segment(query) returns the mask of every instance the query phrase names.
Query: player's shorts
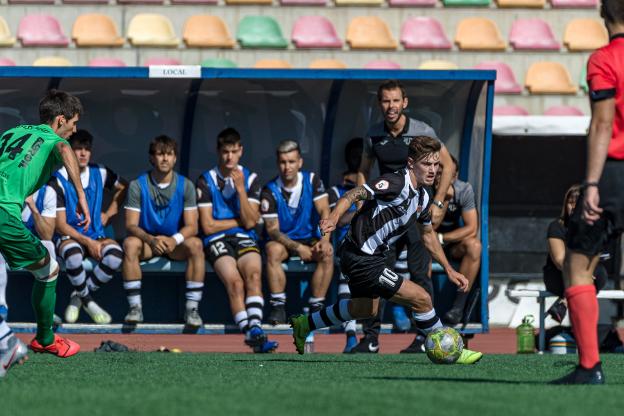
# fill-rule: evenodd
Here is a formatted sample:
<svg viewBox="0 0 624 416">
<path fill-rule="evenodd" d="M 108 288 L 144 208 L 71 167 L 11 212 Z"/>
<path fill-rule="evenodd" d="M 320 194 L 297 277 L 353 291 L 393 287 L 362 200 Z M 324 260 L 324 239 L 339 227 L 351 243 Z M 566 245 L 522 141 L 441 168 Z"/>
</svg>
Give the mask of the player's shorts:
<svg viewBox="0 0 624 416">
<path fill-rule="evenodd" d="M 395 266 L 395 271 L 402 271 L 406 269 L 410 274 L 410 278 L 418 284 L 424 280 L 430 280 L 429 275 L 429 265 L 431 261 L 431 257 L 422 240 L 421 234 L 419 230 L 418 225 L 415 223 L 409 227 L 407 232 L 391 247 L 391 255 L 395 255 L 397 259 L 397 263 Z M 407 260 L 399 259 L 401 252 L 407 250 Z"/>
<path fill-rule="evenodd" d="M 230 256 L 237 260 L 246 254 L 251 253 L 256 253 L 260 254 L 260 250 L 255 240 L 246 236 L 240 235 L 229 235 L 210 241 L 205 247 L 206 254 L 211 265 L 219 258 L 225 256 Z"/>
<path fill-rule="evenodd" d="M 0 251 L 8 264 L 12 270 L 22 269 L 35 263 L 43 259 L 48 253 L 40 241 L 24 224 L 21 219 L 11 215 L 5 210 L 0 207 L 0 247 Z"/>
<path fill-rule="evenodd" d="M 383 254 L 377 255 L 368 255 L 361 252 L 353 243 L 346 239 L 339 248 L 340 264 L 341 270 L 346 279 L 347 279 L 352 298 L 376 298 L 381 297 L 387 299 L 392 298 L 399 289 L 403 281 L 403 277 L 393 271 L 393 258 Z"/>
<path fill-rule="evenodd" d="M 624 231 L 624 161 L 612 160 L 606 160 L 602 176 L 599 184 L 600 206 L 603 210 L 601 217 L 592 225 L 585 222 L 582 217 L 584 190 L 580 193 L 574 210 L 569 219 L 566 240 L 569 249 L 592 257 L 600 253 L 609 240 L 618 236 Z"/>
</svg>

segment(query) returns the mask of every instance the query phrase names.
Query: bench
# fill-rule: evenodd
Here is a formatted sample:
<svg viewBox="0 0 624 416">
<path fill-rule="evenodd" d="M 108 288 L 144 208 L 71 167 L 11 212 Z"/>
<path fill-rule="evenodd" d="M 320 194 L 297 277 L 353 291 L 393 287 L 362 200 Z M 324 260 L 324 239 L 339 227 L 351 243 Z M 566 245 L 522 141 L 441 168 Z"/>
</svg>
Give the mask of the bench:
<svg viewBox="0 0 624 416">
<path fill-rule="evenodd" d="M 546 317 L 545 300 L 549 297 L 558 297 L 547 290 L 512 289 L 507 289 L 506 292 L 507 296 L 513 297 L 536 298 L 539 304 L 539 326 L 538 349 L 538 353 L 543 353 L 545 349 L 545 321 Z M 624 300 L 624 290 L 601 290 L 596 297 L 599 299 Z"/>
</svg>

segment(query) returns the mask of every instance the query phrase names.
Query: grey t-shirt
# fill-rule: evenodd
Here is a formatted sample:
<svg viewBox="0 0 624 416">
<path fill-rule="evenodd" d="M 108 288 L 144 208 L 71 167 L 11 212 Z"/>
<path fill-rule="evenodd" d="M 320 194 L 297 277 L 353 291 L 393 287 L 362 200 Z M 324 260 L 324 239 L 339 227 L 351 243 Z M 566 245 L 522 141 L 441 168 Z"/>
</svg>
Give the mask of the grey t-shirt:
<svg viewBox="0 0 624 416">
<path fill-rule="evenodd" d="M 437 232 L 448 232 L 460 227 L 460 220 L 464 212 L 476 209 L 476 203 L 474 191 L 470 183 L 458 180 L 455 180 L 452 185 L 454 189 L 454 196 L 450 201 L 444 218 Z"/>
<path fill-rule="evenodd" d="M 148 185 L 151 198 L 159 205 L 167 205 L 171 199 L 176 189 L 176 185 L 178 180 L 178 174 L 174 171 L 172 182 L 164 186 L 161 184 L 156 184 L 150 174 L 149 176 Z M 141 208 L 141 190 L 138 178 L 130 182 L 125 208 L 131 210 L 140 212 Z M 190 210 L 197 209 L 196 194 L 195 188 L 192 182 L 188 178 L 184 177 L 184 210 Z"/>
</svg>

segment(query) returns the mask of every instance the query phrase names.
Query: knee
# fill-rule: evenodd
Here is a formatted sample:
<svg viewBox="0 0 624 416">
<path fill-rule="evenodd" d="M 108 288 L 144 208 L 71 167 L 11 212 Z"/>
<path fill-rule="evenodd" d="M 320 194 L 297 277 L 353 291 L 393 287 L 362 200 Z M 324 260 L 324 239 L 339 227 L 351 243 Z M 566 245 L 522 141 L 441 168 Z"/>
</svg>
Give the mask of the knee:
<svg viewBox="0 0 624 416">
<path fill-rule="evenodd" d="M 482 248 L 481 242 L 475 238 L 472 238 L 467 241 L 466 246 L 466 251 L 467 255 L 474 259 L 476 259 L 480 258 L 481 254 Z"/>
<path fill-rule="evenodd" d="M 81 268 L 84 257 L 84 254 L 79 244 L 74 242 L 72 242 L 67 244 L 61 248 L 61 256 L 65 263 L 66 268 L 69 270 L 73 270 Z"/>
<path fill-rule="evenodd" d="M 256 270 L 255 270 L 251 272 L 245 277 L 245 279 L 246 283 L 250 285 L 256 285 L 260 283 L 261 281 L 261 275 L 260 271 Z"/>
<path fill-rule="evenodd" d="M 273 263 L 277 262 L 281 263 L 283 255 L 284 250 L 282 245 L 278 243 L 273 242 L 266 244 L 266 249 L 267 261 Z"/>
<path fill-rule="evenodd" d="M 142 240 L 134 236 L 130 236 L 125 239 L 123 245 L 123 249 L 124 257 L 129 258 L 134 258 L 138 257 L 142 248 L 143 244 Z"/>
<path fill-rule="evenodd" d="M 116 272 L 120 268 L 123 260 L 123 253 L 120 246 L 115 243 L 114 244 L 110 244 L 104 247 L 103 252 L 103 256 L 101 262 Z"/>
<path fill-rule="evenodd" d="M 243 281 L 239 278 L 235 278 L 237 279 L 233 279 L 229 280 L 226 286 L 228 292 L 232 294 L 236 294 L 239 295 L 244 293 L 244 285 Z"/>
<path fill-rule="evenodd" d="M 199 238 L 195 237 L 192 237 L 185 241 L 185 244 L 191 257 L 196 258 L 200 257 L 203 259 L 204 255 L 202 242 Z"/>
</svg>

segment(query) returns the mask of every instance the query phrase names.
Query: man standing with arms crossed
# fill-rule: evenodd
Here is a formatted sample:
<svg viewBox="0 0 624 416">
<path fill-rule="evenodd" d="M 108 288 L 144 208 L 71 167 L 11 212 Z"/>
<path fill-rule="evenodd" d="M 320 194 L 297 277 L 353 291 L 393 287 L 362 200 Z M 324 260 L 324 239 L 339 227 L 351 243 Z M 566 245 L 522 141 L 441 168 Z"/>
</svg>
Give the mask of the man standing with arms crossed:
<svg viewBox="0 0 624 416">
<path fill-rule="evenodd" d="M 605 380 L 600 361 L 597 331 L 599 311 L 593 279 L 594 271 L 599 259 L 599 253 L 608 239 L 618 237 L 624 229 L 624 3 L 620 0 L 602 0 L 601 13 L 610 37 L 610 43 L 590 56 L 587 67 L 587 75 L 592 113 L 587 146 L 587 170 L 581 193 L 570 218 L 566 241 L 567 248 L 563 271 L 570 317 L 579 353 L 579 364 L 573 372 L 551 383 L 556 384 L 604 384 Z"/>
<path fill-rule="evenodd" d="M 32 293 L 32 302 L 37 322 L 37 332 L 29 347 L 34 351 L 50 353 L 64 358 L 76 354 L 80 348 L 78 344 L 54 334 L 52 329 L 56 294 L 56 283 L 59 267 L 55 259 L 51 258 L 39 239 L 32 234 L 22 222 L 21 213 L 25 198 L 43 186 L 61 162 L 66 168 L 70 179 L 78 190 L 78 206 L 84 216 L 80 226 L 88 228 L 91 221 L 87 202 L 80 183 L 78 162 L 66 139 L 76 130 L 76 124 L 82 111 L 82 105 L 77 98 L 61 91 L 51 90 L 39 103 L 40 125 L 22 125 L 5 132 L 0 139 L 0 229 L 0 251 L 12 269 L 28 269 L 35 277 Z M 26 348 L 14 335 L 4 320 L 0 319 L 0 378 L 15 363 L 23 361 L 26 357 Z"/>
</svg>

